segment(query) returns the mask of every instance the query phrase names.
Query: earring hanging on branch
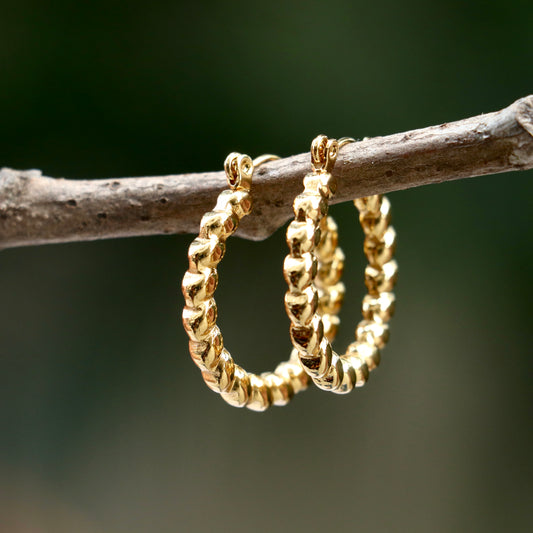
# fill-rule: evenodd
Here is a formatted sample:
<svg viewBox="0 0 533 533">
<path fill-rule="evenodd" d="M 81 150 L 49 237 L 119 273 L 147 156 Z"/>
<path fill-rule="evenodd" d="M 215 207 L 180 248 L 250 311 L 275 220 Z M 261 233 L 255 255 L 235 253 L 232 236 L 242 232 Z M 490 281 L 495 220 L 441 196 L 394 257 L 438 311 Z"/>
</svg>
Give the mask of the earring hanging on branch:
<svg viewBox="0 0 533 533">
<path fill-rule="evenodd" d="M 287 241 L 290 251 L 284 262 L 284 273 L 288 288 L 285 299 L 285 307 L 291 323 L 290 332 L 293 345 L 296 349 L 303 368 L 319 388 L 341 394 L 350 392 L 354 387 L 364 385 L 371 371 L 377 367 L 380 361 L 380 351 L 388 340 L 388 322 L 394 310 L 394 296 L 392 292 L 397 276 L 397 265 L 393 258 L 396 244 L 396 234 L 390 223 L 390 202 L 379 194 L 354 200 L 359 212 L 360 222 L 365 234 L 364 251 L 369 263 L 365 272 L 365 282 L 369 293 L 363 300 L 363 319 L 356 328 L 355 339 L 343 356 L 333 352 L 329 339 L 324 335 L 324 324 L 317 312 L 317 299 L 323 308 L 328 309 L 326 296 L 318 300 L 318 290 L 315 282 L 316 276 L 309 267 L 315 259 L 321 221 L 327 215 L 329 202 L 336 190 L 336 180 L 331 173 L 336 161 L 339 148 L 354 140 L 346 138 L 337 141 L 322 135 L 314 139 L 311 146 L 311 157 L 313 172 L 304 177 L 304 192 L 296 197 L 293 205 L 295 217 L 287 229 Z"/>
<path fill-rule="evenodd" d="M 224 166 L 229 188 L 220 193 L 214 210 L 205 214 L 201 221 L 199 235 L 188 248 L 189 267 L 183 279 L 182 287 L 185 303 L 183 314 L 183 323 L 190 340 L 189 345 L 190 355 L 201 371 L 206 384 L 231 405 L 261 412 L 272 405 L 282 406 L 287 404 L 294 395 L 307 387 L 309 379 L 300 364 L 295 349 L 288 361 L 282 363 L 272 372 L 266 372 L 259 375 L 249 373 L 236 363 L 225 348 L 221 332 L 216 324 L 217 308 L 214 295 L 218 282 L 217 268 L 225 253 L 227 238 L 236 231 L 241 219 L 252 212 L 251 186 L 254 169 L 263 163 L 278 158 L 271 155 L 263 156 L 253 161 L 246 155 L 232 153 L 227 158 Z M 344 261 L 343 253 L 337 246 L 337 227 L 331 218 L 323 217 L 320 222 L 322 237 L 317 243 L 315 255 L 308 266 L 310 275 L 320 272 L 316 291 L 320 291 L 328 305 L 317 305 L 316 311 L 322 320 L 325 336 L 333 341 L 339 322 L 336 315 L 340 309 L 345 288 L 340 282 Z"/>
</svg>

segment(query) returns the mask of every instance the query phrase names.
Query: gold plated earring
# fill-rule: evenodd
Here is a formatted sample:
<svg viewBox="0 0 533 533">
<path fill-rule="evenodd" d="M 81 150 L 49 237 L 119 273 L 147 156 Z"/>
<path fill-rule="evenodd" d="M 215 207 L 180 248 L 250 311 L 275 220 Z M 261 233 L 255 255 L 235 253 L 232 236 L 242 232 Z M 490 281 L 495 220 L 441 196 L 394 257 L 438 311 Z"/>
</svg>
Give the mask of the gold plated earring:
<svg viewBox="0 0 533 533">
<path fill-rule="evenodd" d="M 388 322 L 392 316 L 395 299 L 392 290 L 396 282 L 398 266 L 393 258 L 397 236 L 390 222 L 390 203 L 386 197 L 377 195 L 361 198 L 354 201 L 365 236 L 364 251 L 369 263 L 365 271 L 365 283 L 369 294 L 365 296 L 362 306 L 363 319 L 356 328 L 355 339 L 344 355 L 338 355 L 332 350 L 330 342 L 324 332 L 323 320 L 317 312 L 319 305 L 328 308 L 327 295 L 321 295 L 316 283 L 312 266 L 316 260 L 316 245 L 320 240 L 322 219 L 327 215 L 329 200 L 336 192 L 336 181 L 331 172 L 335 164 L 340 147 L 354 139 L 333 140 L 321 135 L 314 139 L 311 146 L 311 157 L 313 172 L 304 177 L 304 192 L 296 197 L 293 205 L 295 217 L 287 229 L 287 241 L 290 252 L 284 262 L 284 275 L 288 285 L 285 301 L 286 310 L 291 322 L 290 329 L 291 340 L 305 371 L 319 388 L 341 394 L 350 392 L 354 387 L 362 386 L 380 362 L 380 351 L 388 340 Z"/>
<path fill-rule="evenodd" d="M 230 354 L 224 347 L 221 331 L 216 324 L 217 308 L 214 297 L 218 281 L 217 267 L 224 256 L 227 238 L 236 231 L 241 219 L 252 211 L 252 198 L 250 192 L 254 168 L 262 163 L 278 158 L 269 154 L 252 161 L 248 155 L 233 153 L 227 157 L 224 165 L 227 180 L 230 188 L 220 193 L 214 210 L 205 214 L 201 222 L 199 235 L 191 244 L 188 251 L 189 265 L 181 286 L 186 303 L 182 314 L 184 327 L 189 337 L 189 351 L 193 360 L 201 370 L 205 383 L 231 405 L 262 412 L 271 405 L 285 406 L 294 395 L 307 387 L 309 378 L 302 368 L 295 349 L 289 360 L 278 365 L 274 372 L 267 372 L 260 375 L 249 373 L 235 363 Z M 307 280 L 316 280 L 317 292 L 323 295 L 323 305 L 317 305 L 313 310 L 321 320 L 323 336 L 332 340 L 337 330 L 338 322 L 336 314 L 340 308 L 345 288 L 339 281 L 342 274 L 344 257 L 337 245 L 337 228 L 332 219 L 323 217 L 317 223 L 321 231 L 321 238 L 317 240 L 313 258 L 309 254 L 304 274 L 293 280 L 295 286 L 305 290 Z M 305 295 L 299 299 L 295 295 L 293 308 L 294 315 L 306 320 L 306 315 L 298 310 L 299 301 L 305 304 Z"/>
</svg>

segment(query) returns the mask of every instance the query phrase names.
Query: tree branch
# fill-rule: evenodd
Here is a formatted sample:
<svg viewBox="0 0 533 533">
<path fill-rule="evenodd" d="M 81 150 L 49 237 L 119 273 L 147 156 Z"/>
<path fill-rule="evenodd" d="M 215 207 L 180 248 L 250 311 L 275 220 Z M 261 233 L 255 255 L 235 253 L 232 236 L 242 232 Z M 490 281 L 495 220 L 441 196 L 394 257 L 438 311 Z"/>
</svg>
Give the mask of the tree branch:
<svg viewBox="0 0 533 533">
<path fill-rule="evenodd" d="M 217 172 L 168 176 L 94 180 L 69 180 L 44 177 L 39 170 L 19 171 L 3 168 L 0 172 L 0 248 L 131 236 L 197 232 L 201 216 L 214 207 L 217 194 L 226 187 L 224 172 Z M 371 138 L 345 146 L 341 151 L 334 172 L 338 178 L 338 191 L 332 203 L 344 202 L 358 197 L 462 178 L 533 168 L 533 94 L 517 101 L 503 110 L 454 122 L 384 137 Z M 266 164 L 256 170 L 252 190 L 255 201 L 253 214 L 245 219 L 238 233 L 241 237 L 256 240 L 265 239 L 290 218 L 293 198 L 302 190 L 302 177 L 311 170 L 309 154 L 305 153 Z"/>
</svg>

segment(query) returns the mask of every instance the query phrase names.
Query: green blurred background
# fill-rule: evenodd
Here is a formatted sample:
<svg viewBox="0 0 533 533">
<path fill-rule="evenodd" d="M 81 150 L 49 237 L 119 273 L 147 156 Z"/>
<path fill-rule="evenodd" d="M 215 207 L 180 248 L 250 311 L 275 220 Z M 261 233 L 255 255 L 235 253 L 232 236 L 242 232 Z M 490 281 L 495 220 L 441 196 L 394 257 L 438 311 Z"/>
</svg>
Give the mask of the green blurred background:
<svg viewBox="0 0 533 533">
<path fill-rule="evenodd" d="M 285 408 L 259 414 L 232 408 L 207 389 L 190 358 L 180 320 L 182 299 L 179 288 L 191 236 L 167 236 L 13 249 L 0 252 L 0 529 L 8 533 L 45 532 L 324 531 L 531 531 L 533 498 L 532 421 L 532 171 L 465 180 L 390 194 L 399 241 L 400 276 L 397 312 L 383 363 L 365 388 L 343 398 L 311 389 Z M 38 168 L 51 177 L 94 178 L 220 170 L 227 152 L 295 154 L 305 152 L 316 134 L 359 137 L 389 134 L 497 110 L 533 91 L 532 1 L 284 2 L 41 2 L 20 0 L 0 6 L 0 166 Z M 289 354 L 288 322 L 282 304 L 285 286 L 280 269 L 286 249 L 283 229 L 260 244 L 232 238 L 223 265 L 217 299 L 225 341 L 237 360 L 251 370 L 264 371 Z M 352 205 L 344 204 L 330 209 L 339 223 L 345 254 L 347 295 L 337 347 L 344 347 L 352 338 L 364 290 L 362 238 Z"/>
</svg>

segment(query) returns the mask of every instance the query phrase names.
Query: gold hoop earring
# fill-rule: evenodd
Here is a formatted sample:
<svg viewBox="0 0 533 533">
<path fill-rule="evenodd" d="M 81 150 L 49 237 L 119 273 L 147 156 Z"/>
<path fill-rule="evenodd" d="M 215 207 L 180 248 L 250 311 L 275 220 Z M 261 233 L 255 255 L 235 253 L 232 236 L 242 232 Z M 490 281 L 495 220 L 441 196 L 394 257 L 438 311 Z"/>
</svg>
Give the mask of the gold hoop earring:
<svg viewBox="0 0 533 533">
<path fill-rule="evenodd" d="M 232 153 L 226 159 L 224 166 L 227 180 L 230 188 L 220 193 L 214 210 L 205 214 L 201 222 L 199 235 L 191 244 L 188 251 L 189 265 L 181 286 L 186 303 L 182 314 L 184 327 L 189 337 L 189 349 L 192 359 L 201 370 L 205 383 L 231 405 L 264 412 L 270 405 L 282 406 L 287 404 L 295 394 L 307 388 L 309 379 L 299 363 L 296 351 L 292 350 L 291 358 L 277 366 L 274 372 L 267 372 L 260 375 L 249 373 L 234 362 L 230 354 L 224 347 L 222 335 L 216 323 L 217 309 L 214 295 L 218 282 L 217 267 L 224 255 L 226 239 L 236 231 L 241 219 L 252 211 L 252 198 L 250 192 L 254 167 L 279 157 L 270 155 L 262 156 L 254 161 L 247 155 Z M 318 271 L 317 293 L 323 294 L 329 305 L 318 305 L 317 297 L 312 311 L 321 316 L 326 338 L 334 339 L 339 320 L 336 315 L 340 308 L 345 288 L 340 281 L 345 257 L 337 246 L 337 228 L 332 219 L 324 217 L 319 222 L 323 237 L 317 242 L 316 253 L 306 264 L 308 275 L 314 278 Z M 296 316 L 305 319 L 305 314 L 299 313 L 296 302 L 293 311 Z M 305 282 L 305 276 L 300 276 L 297 285 Z"/>
<path fill-rule="evenodd" d="M 305 265 L 312 264 L 320 234 L 322 218 L 327 215 L 329 200 L 336 192 L 336 180 L 331 174 L 337 158 L 339 148 L 354 139 L 343 138 L 337 141 L 322 135 L 314 139 L 311 146 L 311 159 L 313 172 L 304 177 L 304 192 L 296 197 L 293 205 L 295 217 L 287 229 L 287 241 L 290 252 L 284 262 L 284 276 L 288 285 L 285 301 L 286 311 L 291 321 L 290 330 L 291 340 L 305 371 L 319 388 L 341 394 L 350 392 L 354 387 L 365 385 L 371 371 L 377 367 L 380 361 L 380 350 L 388 340 L 388 322 L 393 314 L 395 298 L 392 291 L 397 278 L 397 263 L 393 258 L 397 236 L 390 222 L 390 203 L 386 197 L 378 194 L 353 201 L 359 212 L 359 219 L 365 234 L 364 251 L 369 263 L 365 271 L 365 283 L 369 293 L 364 299 L 362 307 L 363 319 L 356 328 L 355 341 L 349 346 L 345 355 L 338 355 L 332 350 L 330 342 L 324 334 L 323 321 L 317 313 L 312 313 L 313 301 L 317 292 L 313 274 Z M 306 312 L 301 310 L 305 299 Z M 296 317 L 295 309 L 300 311 Z"/>
</svg>

